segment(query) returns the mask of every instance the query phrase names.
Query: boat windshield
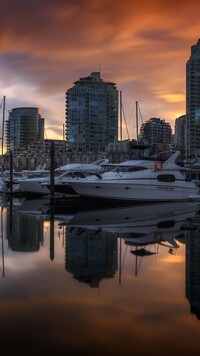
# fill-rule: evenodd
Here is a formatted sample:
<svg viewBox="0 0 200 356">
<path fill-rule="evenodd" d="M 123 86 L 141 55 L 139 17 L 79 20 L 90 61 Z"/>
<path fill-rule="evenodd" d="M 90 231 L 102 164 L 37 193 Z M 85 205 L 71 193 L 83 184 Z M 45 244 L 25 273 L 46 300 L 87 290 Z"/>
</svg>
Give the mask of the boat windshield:
<svg viewBox="0 0 200 356">
<path fill-rule="evenodd" d="M 134 172 L 148 169 L 147 167 L 139 166 L 120 166 L 116 167 L 111 171 L 116 172 Z"/>
<path fill-rule="evenodd" d="M 89 172 L 73 171 L 67 171 L 69 172 L 65 172 L 59 176 L 61 178 L 59 179 L 64 178 L 84 178 L 90 175 L 94 175 L 94 173 L 93 172 Z"/>
</svg>

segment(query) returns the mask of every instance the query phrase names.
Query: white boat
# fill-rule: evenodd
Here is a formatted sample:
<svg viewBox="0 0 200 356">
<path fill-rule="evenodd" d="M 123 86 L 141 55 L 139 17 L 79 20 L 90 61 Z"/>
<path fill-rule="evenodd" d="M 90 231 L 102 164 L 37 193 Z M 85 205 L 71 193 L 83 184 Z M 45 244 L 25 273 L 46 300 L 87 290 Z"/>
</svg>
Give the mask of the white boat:
<svg viewBox="0 0 200 356">
<path fill-rule="evenodd" d="M 20 189 L 24 192 L 32 194 L 30 193 L 32 193 L 44 195 L 49 193 L 49 191 L 46 186 L 41 186 L 41 183 L 47 180 L 49 176 L 49 171 L 40 172 L 34 171 L 34 174 L 32 171 L 31 175 L 28 175 L 28 177 L 24 177 L 20 179 L 17 180 L 18 185 L 19 183 Z"/>
<path fill-rule="evenodd" d="M 49 174 L 49 171 L 44 168 L 39 168 L 35 170 L 24 170 L 20 172 L 13 171 L 12 186 L 12 191 L 16 192 L 23 191 L 24 191 L 20 183 L 26 181 L 37 181 L 37 180 L 41 181 L 46 178 Z M 2 178 L 6 184 L 7 188 L 7 192 L 10 188 L 10 170 L 7 170 L 2 173 Z"/>
<path fill-rule="evenodd" d="M 55 193 L 72 194 L 76 194 L 72 188 L 67 183 L 68 180 L 82 178 L 100 171 L 102 166 L 97 164 L 72 163 L 64 166 L 60 167 L 55 170 L 54 189 Z M 18 182 L 24 192 L 31 194 L 46 195 L 50 193 L 50 174 L 48 171 L 45 175 L 38 177 L 29 178 L 18 180 Z"/>
<path fill-rule="evenodd" d="M 110 163 L 106 162 L 109 160 L 104 160 L 97 163 L 90 163 L 86 164 L 80 163 L 73 163 L 57 169 L 56 171 L 61 173 L 62 172 L 58 177 L 55 177 L 54 186 L 54 190 L 55 194 L 68 195 L 75 195 L 76 193 L 70 185 L 69 183 L 73 180 L 77 180 L 92 176 L 96 174 L 98 177 L 98 173 L 103 172 L 112 168 L 117 165 Z M 50 193 L 50 180 L 48 179 L 41 184 L 42 186 L 46 186 Z"/>
<path fill-rule="evenodd" d="M 98 199 L 119 200 L 124 201 L 147 202 L 178 201 L 190 200 L 192 196 L 198 198 L 198 187 L 192 182 L 186 181 L 184 174 L 181 170 L 181 167 L 176 164 L 175 161 L 180 152 L 175 152 L 168 160 L 163 163 L 158 161 L 139 160 L 127 161 L 120 164 L 112 171 L 99 175 L 80 180 L 73 180 L 70 184 L 78 195 Z"/>
</svg>

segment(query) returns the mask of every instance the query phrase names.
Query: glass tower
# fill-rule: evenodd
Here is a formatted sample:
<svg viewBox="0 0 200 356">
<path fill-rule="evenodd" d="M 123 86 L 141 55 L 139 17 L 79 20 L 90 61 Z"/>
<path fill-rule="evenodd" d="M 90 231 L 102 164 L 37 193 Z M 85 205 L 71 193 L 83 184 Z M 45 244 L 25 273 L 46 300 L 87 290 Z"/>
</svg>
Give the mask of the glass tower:
<svg viewBox="0 0 200 356">
<path fill-rule="evenodd" d="M 21 108 L 15 108 L 10 111 L 8 119 L 6 122 L 6 139 L 7 151 L 11 150 L 13 151 L 20 148 L 24 147 L 30 143 L 41 142 L 44 140 L 44 120 L 41 116 L 42 113 L 40 109 L 31 107 L 23 107 Z"/>
<path fill-rule="evenodd" d="M 151 144 L 162 143 L 171 143 L 172 135 L 172 131 L 169 123 L 166 123 L 165 120 L 161 120 L 160 118 L 150 118 L 149 120 L 141 125 L 139 139 L 140 137 L 141 142 L 146 142 Z"/>
<path fill-rule="evenodd" d="M 118 136 L 118 92 L 115 83 L 103 81 L 100 77 L 100 72 L 94 72 L 87 77 L 81 78 L 75 82 L 73 87 L 66 91 L 66 137 L 67 147 L 73 151 L 97 152 L 105 150 L 106 145 L 110 142 L 114 142 Z"/>
<path fill-rule="evenodd" d="M 195 157 L 200 156 L 200 38 L 195 46 L 194 44 L 191 48 L 191 55 L 186 65 L 186 107 L 187 129 L 187 158 Z"/>
</svg>

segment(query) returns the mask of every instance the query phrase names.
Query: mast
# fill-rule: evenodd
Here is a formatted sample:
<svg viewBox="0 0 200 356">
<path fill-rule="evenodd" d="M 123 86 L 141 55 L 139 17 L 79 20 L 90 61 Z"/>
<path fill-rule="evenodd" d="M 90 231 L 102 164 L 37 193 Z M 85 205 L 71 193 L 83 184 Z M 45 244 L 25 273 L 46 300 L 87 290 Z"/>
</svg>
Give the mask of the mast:
<svg viewBox="0 0 200 356">
<path fill-rule="evenodd" d="M 62 151 L 63 151 L 62 154 L 62 163 L 64 166 L 65 162 L 65 127 L 63 123 L 63 138 Z"/>
<path fill-rule="evenodd" d="M 4 140 L 4 131 L 5 115 L 5 102 L 6 96 L 3 96 L 3 114 L 2 129 L 2 138 L 1 136 L 2 142 L 2 146 L 1 151 L 2 155 L 1 166 L 1 173 L 3 170 L 3 156 Z"/>
<path fill-rule="evenodd" d="M 136 101 L 136 140 L 138 144 L 138 101 Z"/>
<path fill-rule="evenodd" d="M 120 140 L 122 143 L 122 91 L 120 91 Z"/>
</svg>

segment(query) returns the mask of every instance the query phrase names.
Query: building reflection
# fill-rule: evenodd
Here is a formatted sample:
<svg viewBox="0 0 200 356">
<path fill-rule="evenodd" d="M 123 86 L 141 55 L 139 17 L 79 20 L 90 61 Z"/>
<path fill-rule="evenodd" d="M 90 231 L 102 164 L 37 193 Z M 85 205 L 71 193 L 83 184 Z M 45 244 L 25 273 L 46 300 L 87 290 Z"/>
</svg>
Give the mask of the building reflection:
<svg viewBox="0 0 200 356">
<path fill-rule="evenodd" d="M 24 213 L 18 213 L 9 209 L 8 208 L 7 215 L 7 234 L 8 244 L 10 248 L 14 251 L 27 252 L 31 252 L 38 251 L 40 247 L 40 243 L 43 242 L 43 230 L 44 220 L 42 216 L 38 215 L 31 215 Z"/>
<path fill-rule="evenodd" d="M 190 309 L 191 313 L 195 314 L 200 321 L 200 231 L 198 227 L 193 226 L 193 228 L 187 233 L 186 242 L 186 297 L 190 304 Z"/>
<path fill-rule="evenodd" d="M 71 227 L 66 229 L 66 242 L 65 246 L 66 250 L 66 257 L 65 266 L 67 271 L 73 274 L 74 278 L 82 282 L 89 284 L 90 287 L 98 287 L 101 280 L 104 279 L 113 278 L 117 269 L 117 239 L 108 237 L 108 233 L 98 230 Z"/>
</svg>

